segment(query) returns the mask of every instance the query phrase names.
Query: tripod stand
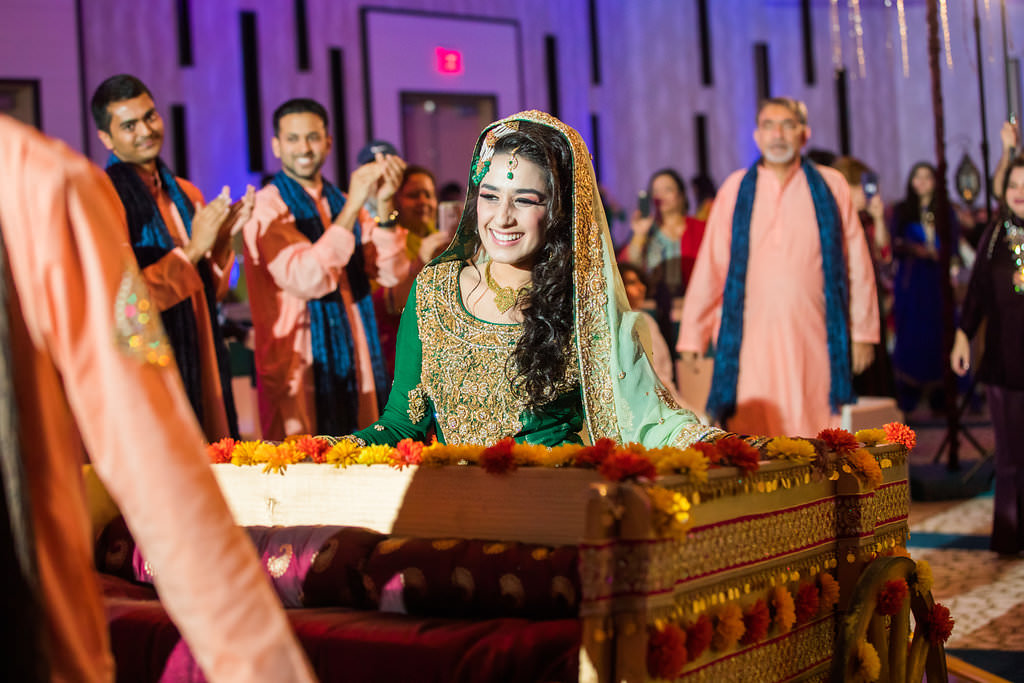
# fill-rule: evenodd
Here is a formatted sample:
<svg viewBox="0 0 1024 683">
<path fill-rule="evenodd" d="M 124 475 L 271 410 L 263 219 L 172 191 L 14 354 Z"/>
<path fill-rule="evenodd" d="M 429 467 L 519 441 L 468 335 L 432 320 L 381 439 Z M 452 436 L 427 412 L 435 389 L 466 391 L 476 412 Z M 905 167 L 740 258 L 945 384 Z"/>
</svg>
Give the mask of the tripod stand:
<svg viewBox="0 0 1024 683">
<path fill-rule="evenodd" d="M 961 433 L 976 450 L 981 457 L 970 469 L 966 474 L 961 477 L 961 481 L 967 483 L 994 454 L 992 450 L 987 449 L 978 441 L 964 424 L 963 415 L 970 404 L 978 384 L 978 376 L 975 372 L 970 383 L 957 408 L 955 424 L 956 429 L 947 429 L 946 433 L 936 452 L 933 463 L 939 463 L 945 450 L 950 444 L 951 433 L 955 432 L 952 437 L 957 439 Z"/>
</svg>

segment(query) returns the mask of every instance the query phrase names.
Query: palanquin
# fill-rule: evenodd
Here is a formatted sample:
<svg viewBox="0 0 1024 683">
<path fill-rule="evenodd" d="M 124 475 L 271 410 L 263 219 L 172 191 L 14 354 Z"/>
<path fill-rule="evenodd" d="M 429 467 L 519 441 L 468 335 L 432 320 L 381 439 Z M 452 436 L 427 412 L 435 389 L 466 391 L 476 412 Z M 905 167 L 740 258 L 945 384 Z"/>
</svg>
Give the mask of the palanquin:
<svg viewBox="0 0 1024 683">
<path fill-rule="evenodd" d="M 283 476 L 263 473 L 259 467 L 212 466 L 238 523 L 249 528 L 314 666 L 323 680 L 524 681 L 652 681 L 662 645 L 648 642 L 672 623 L 690 638 L 679 677 L 686 681 L 820 681 L 843 677 L 852 642 L 889 623 L 871 619 L 872 604 L 850 606 L 856 583 L 870 562 L 906 546 L 909 499 L 906 449 L 892 444 L 868 449 L 881 466 L 883 482 L 872 490 L 847 470 L 823 476 L 809 465 L 772 460 L 750 474 L 728 467 L 710 470 L 703 484 L 681 475 L 658 478 L 658 486 L 682 495 L 689 504 L 689 527 L 684 536 L 666 536 L 648 487 L 635 483 L 612 483 L 590 469 L 529 467 L 497 476 L 473 466 L 414 467 L 399 471 L 381 465 L 343 469 L 309 463 L 292 464 Z M 105 578 L 116 658 L 137 676 L 157 678 L 166 659 L 182 679 L 190 676 L 173 628 L 131 602 L 156 599 Z M 328 589 L 313 569 L 348 553 L 341 588 Z M 108 531 L 97 546 L 101 572 L 125 546 Z M 745 621 L 747 638 L 728 633 L 722 620 L 749 619 L 759 607 L 768 623 Z M 825 599 L 825 583 L 839 584 L 838 603 L 832 608 Z M 143 560 L 134 559 L 133 587 L 147 578 Z M 322 600 L 331 591 L 347 597 L 334 605 Z M 893 623 L 892 643 L 908 642 Z M 139 640 L 140 628 L 164 634 Z M 845 660 L 832 669 L 837 650 Z M 302 538 L 281 536 L 290 528 Z"/>
</svg>

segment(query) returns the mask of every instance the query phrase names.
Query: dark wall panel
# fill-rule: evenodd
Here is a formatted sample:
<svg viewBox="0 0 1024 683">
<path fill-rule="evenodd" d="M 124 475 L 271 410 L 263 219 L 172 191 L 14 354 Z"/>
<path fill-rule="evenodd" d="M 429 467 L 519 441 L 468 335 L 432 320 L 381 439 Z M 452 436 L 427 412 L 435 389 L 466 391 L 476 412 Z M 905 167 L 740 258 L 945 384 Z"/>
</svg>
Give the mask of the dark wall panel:
<svg viewBox="0 0 1024 683">
<path fill-rule="evenodd" d="M 187 178 L 189 177 L 188 142 L 186 123 L 186 109 L 184 104 L 177 103 L 170 106 L 171 131 L 173 143 L 172 156 L 173 168 L 176 175 Z"/>
<path fill-rule="evenodd" d="M 545 64 L 547 79 L 547 85 L 549 104 L 549 113 L 556 117 L 560 117 L 560 94 L 558 72 L 558 58 L 557 37 L 548 33 L 545 37 Z"/>
<path fill-rule="evenodd" d="M 332 134 L 334 141 L 333 152 L 336 169 L 336 176 L 335 183 L 343 189 L 347 189 L 349 173 L 348 164 L 348 145 L 344 72 L 344 54 L 342 48 L 330 48 L 328 53 L 330 71 L 331 105 Z"/>
<path fill-rule="evenodd" d="M 754 63 L 756 84 L 757 92 L 756 93 L 758 102 L 763 100 L 772 96 L 770 67 L 769 58 L 769 48 L 767 43 L 756 43 L 754 46 Z"/>
<path fill-rule="evenodd" d="M 259 67 L 259 54 L 256 12 L 243 10 L 240 14 L 244 94 L 244 106 L 246 118 L 248 165 L 248 171 L 261 174 L 264 170 L 264 158 Z"/>
</svg>

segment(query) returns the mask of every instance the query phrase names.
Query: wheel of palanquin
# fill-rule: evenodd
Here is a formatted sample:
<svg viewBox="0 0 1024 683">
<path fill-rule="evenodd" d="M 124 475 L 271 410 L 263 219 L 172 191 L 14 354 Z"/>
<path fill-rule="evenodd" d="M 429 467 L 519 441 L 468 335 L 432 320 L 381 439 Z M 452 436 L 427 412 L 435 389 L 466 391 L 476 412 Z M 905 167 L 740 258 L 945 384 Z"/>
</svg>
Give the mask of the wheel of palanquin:
<svg viewBox="0 0 1024 683">
<path fill-rule="evenodd" d="M 948 679 L 943 644 L 930 644 L 920 625 L 910 641 L 910 615 L 914 614 L 914 623 L 923 624 L 934 603 L 930 592 L 922 596 L 915 590 L 916 576 L 916 563 L 905 557 L 880 557 L 867 566 L 855 586 L 849 610 L 841 623 L 832 667 L 831 680 L 837 683 L 865 679 L 857 677 L 858 643 L 864 639 L 876 649 L 881 665 L 878 683 L 920 683 L 927 671 L 927 683 L 947 683 Z M 899 611 L 893 616 L 883 616 L 876 612 L 877 597 L 885 582 L 901 578 L 906 580 L 909 588 L 908 595 Z"/>
</svg>

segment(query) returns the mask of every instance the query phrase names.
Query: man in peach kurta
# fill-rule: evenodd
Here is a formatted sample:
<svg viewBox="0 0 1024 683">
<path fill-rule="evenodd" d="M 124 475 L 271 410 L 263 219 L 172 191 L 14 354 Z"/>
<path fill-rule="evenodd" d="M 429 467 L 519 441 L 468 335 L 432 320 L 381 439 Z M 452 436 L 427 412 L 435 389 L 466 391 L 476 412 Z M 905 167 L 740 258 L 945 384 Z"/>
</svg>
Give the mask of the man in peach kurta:
<svg viewBox="0 0 1024 683">
<path fill-rule="evenodd" d="M 274 112 L 273 153 L 282 161 L 282 172 L 256 195 L 252 218 L 243 228 L 246 274 L 253 325 L 260 420 L 263 438 L 281 439 L 288 435 L 355 431 L 376 421 L 388 385 L 368 291 L 368 276 L 388 287 L 398 283 L 396 267 L 404 259 L 404 246 L 394 231 L 393 198 L 405 164 L 397 156 L 383 156 L 354 170 L 341 211 L 331 207 L 330 192 L 341 194 L 324 180 L 320 170 L 331 147 L 326 110 L 313 100 L 299 99 L 287 101 Z M 329 371 L 317 363 L 315 346 L 322 337 L 314 319 L 316 305 L 333 298 L 344 311 L 339 324 L 347 328 L 348 342 L 341 350 L 346 356 L 348 388 L 328 388 L 317 374 Z M 298 220 L 289 201 L 315 204 L 314 226 L 309 219 Z M 381 218 L 370 220 L 361 206 L 375 193 Z"/>
<path fill-rule="evenodd" d="M 25 556 L 34 560 L 44 622 L 50 681 L 113 681 L 114 668 L 98 583 L 93 566 L 92 537 L 82 475 L 85 448 L 153 569 L 161 600 L 212 681 L 310 681 L 313 677 L 247 536 L 235 526 L 207 463 L 199 432 L 157 317 L 143 315 L 153 304 L 129 247 L 124 214 L 109 179 L 87 160 L 24 125 L 0 115 L 0 228 L 8 266 L 6 311 L 13 375 L 17 428 L 14 457 L 23 464 L 30 524 L 36 543 Z M 24 621 L 10 613 L 4 618 L 17 629 Z M 25 680 L 4 661 L 10 680 Z"/>
<path fill-rule="evenodd" d="M 251 210 L 252 192 L 236 205 L 230 208 L 226 188 L 216 200 L 206 205 L 199 190 L 185 179 L 173 175 L 159 159 L 163 137 L 163 123 L 148 89 L 137 78 L 121 74 L 106 79 L 92 97 L 92 111 L 102 143 L 112 154 L 107 169 L 126 210 L 133 249 L 175 352 L 187 395 L 209 441 L 238 434 L 227 350 L 217 322 L 216 301 L 225 294 L 234 255 L 229 245 L 232 228 L 239 229 Z"/>
<path fill-rule="evenodd" d="M 723 417 L 729 430 L 754 435 L 814 436 L 823 428 L 838 426 L 839 416 L 829 397 L 831 364 L 827 337 L 825 279 L 819 225 L 809 183 L 799 154 L 810 134 L 803 104 L 779 97 L 762 103 L 754 136 L 763 156 L 758 166 L 749 227 L 749 245 L 734 412 Z M 730 174 L 716 196 L 684 303 L 678 346 L 686 366 L 695 367 L 696 359 L 719 337 L 724 293 L 731 260 L 733 217 L 746 169 Z M 829 168 L 815 167 L 835 202 L 848 282 L 849 367 L 855 375 L 870 364 L 879 333 L 873 268 L 864 235 L 851 202 L 848 185 L 839 173 Z"/>
</svg>

